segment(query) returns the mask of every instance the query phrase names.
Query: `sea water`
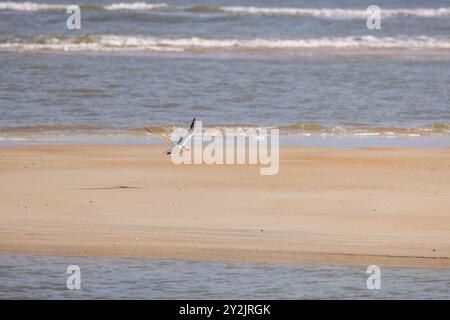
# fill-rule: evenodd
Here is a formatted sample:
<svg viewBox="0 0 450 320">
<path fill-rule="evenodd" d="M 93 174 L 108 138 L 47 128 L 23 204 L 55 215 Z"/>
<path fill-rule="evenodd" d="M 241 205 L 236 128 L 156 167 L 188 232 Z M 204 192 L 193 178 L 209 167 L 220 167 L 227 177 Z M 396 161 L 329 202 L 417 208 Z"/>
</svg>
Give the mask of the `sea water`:
<svg viewBox="0 0 450 320">
<path fill-rule="evenodd" d="M 368 266 L 335 266 L 298 263 L 285 264 L 245 262 L 218 262 L 125 258 L 6 255 L 0 255 L 0 299 L 188 299 L 450 299 L 450 268 L 400 268 L 380 266 L 380 289 L 368 289 L 367 280 L 371 274 L 366 273 Z M 72 265 L 78 266 L 80 271 L 80 290 L 67 288 L 67 279 L 72 275 L 67 273 L 67 268 Z"/>
</svg>

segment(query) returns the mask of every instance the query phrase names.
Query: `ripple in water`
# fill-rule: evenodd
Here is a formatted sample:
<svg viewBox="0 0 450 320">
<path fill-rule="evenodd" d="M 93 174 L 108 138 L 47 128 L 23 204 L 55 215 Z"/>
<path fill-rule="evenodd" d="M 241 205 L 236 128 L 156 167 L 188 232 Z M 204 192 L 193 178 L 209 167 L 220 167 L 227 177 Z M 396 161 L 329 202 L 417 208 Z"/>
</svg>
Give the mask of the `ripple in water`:
<svg viewBox="0 0 450 320">
<path fill-rule="evenodd" d="M 303 264 L 279 264 L 223 262 L 193 262 L 169 260 L 77 257 L 31 256 L 0 256 L 0 299 L 7 299 L 207 299 L 396 299 L 450 299 L 450 269 L 403 268 L 381 267 L 381 290 L 368 290 L 366 286 L 367 275 L 365 267 L 324 266 Z M 81 290 L 67 290 L 66 285 L 66 268 L 70 265 L 79 265 L 81 270 Z"/>
</svg>

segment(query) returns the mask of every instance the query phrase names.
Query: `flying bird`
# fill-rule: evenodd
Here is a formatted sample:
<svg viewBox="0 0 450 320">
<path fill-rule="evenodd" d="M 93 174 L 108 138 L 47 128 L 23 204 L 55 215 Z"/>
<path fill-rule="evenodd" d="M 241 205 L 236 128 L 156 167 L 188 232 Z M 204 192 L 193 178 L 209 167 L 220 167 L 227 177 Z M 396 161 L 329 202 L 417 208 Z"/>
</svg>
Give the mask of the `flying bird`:
<svg viewBox="0 0 450 320">
<path fill-rule="evenodd" d="M 183 150 L 188 150 L 189 148 L 185 146 L 191 139 L 194 133 L 195 123 L 195 118 L 194 118 L 191 123 L 187 133 L 184 137 L 180 137 L 180 138 L 176 143 L 167 135 L 163 133 L 157 133 L 152 131 L 146 127 L 144 127 L 146 130 L 152 134 L 156 135 L 163 139 L 166 144 L 170 146 L 170 148 L 164 152 L 167 156 L 171 154 L 174 147 L 176 147 Z"/>
</svg>

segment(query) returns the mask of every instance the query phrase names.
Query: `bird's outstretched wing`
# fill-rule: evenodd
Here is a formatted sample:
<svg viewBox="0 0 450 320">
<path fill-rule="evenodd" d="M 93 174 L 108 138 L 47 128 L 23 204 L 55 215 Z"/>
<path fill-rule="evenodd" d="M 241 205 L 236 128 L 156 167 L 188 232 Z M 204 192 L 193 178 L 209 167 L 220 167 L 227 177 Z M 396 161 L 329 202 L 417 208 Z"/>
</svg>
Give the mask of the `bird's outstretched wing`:
<svg viewBox="0 0 450 320">
<path fill-rule="evenodd" d="M 158 132 L 154 132 L 146 127 L 144 127 L 146 130 L 152 134 L 156 135 L 163 139 L 166 144 L 170 146 L 168 150 L 164 152 L 165 154 L 170 155 L 172 152 L 173 147 L 178 146 L 176 147 L 181 147 L 184 151 L 184 149 L 189 149 L 185 147 L 187 143 L 192 137 L 194 133 L 195 123 L 195 117 L 194 117 L 190 125 L 188 132 L 185 137 L 180 137 L 179 139 L 176 143 L 171 140 L 169 136 L 163 133 Z"/>
<path fill-rule="evenodd" d="M 149 129 L 145 127 L 144 127 L 147 131 L 154 135 L 156 135 L 163 139 L 165 143 L 171 147 L 171 148 L 175 146 L 175 143 L 171 140 L 169 136 L 165 134 L 157 132 L 154 132 Z"/>
</svg>

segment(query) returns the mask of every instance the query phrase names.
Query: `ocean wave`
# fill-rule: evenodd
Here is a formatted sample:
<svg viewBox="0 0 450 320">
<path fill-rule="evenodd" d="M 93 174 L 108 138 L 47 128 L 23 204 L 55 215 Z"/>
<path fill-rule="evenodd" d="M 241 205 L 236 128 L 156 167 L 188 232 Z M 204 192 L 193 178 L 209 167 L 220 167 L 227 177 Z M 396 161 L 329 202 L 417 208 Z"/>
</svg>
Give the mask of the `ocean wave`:
<svg viewBox="0 0 450 320">
<path fill-rule="evenodd" d="M 164 8 L 169 7 L 169 5 L 165 3 L 152 3 L 137 2 L 133 3 L 117 3 L 109 5 L 104 6 L 103 8 L 107 10 L 150 10 Z"/>
<path fill-rule="evenodd" d="M 366 19 L 370 14 L 364 9 L 352 9 L 330 8 L 294 8 L 290 7 L 280 8 L 249 7 L 237 6 L 220 7 L 222 11 L 241 14 L 253 14 L 276 15 L 306 16 L 310 16 L 319 18 Z M 388 8 L 381 8 L 381 16 L 384 17 L 407 16 L 428 17 L 433 17 L 450 16 L 450 8 L 416 8 L 412 9 L 400 8 L 396 9 Z"/>
<path fill-rule="evenodd" d="M 168 9 L 188 11 L 194 13 L 218 13 L 248 15 L 282 15 L 331 19 L 366 19 L 369 15 L 366 9 L 350 8 L 310 8 L 288 7 L 265 7 L 243 6 L 218 6 L 198 4 L 192 5 L 173 5 L 165 3 L 157 3 L 135 2 L 128 3 L 124 2 L 119 2 L 106 5 L 81 5 L 82 10 L 84 8 L 92 10 L 139 10 L 141 11 L 163 9 Z M 407 16 L 411 16 L 428 18 L 437 17 L 450 16 L 450 7 L 432 8 L 385 8 L 381 7 L 381 15 L 383 18 Z M 4 2 L 0 2 L 0 10 L 30 11 L 47 10 L 65 10 L 69 4 L 51 4 L 31 2 L 19 2 L 8 1 Z"/>
<path fill-rule="evenodd" d="M 312 123 L 303 123 L 299 124 L 296 124 L 278 127 L 284 135 L 308 135 L 312 134 L 327 135 L 342 135 L 365 136 L 417 136 L 440 135 L 446 135 L 450 134 L 450 124 L 435 124 L 428 127 L 416 127 L 412 128 L 404 127 L 381 127 L 359 126 L 336 126 L 330 127 Z"/>
<path fill-rule="evenodd" d="M 4 10 L 25 11 L 35 11 L 44 10 L 48 11 L 53 10 L 67 10 L 65 9 L 69 6 L 68 5 L 60 4 L 43 4 L 31 2 L 14 2 L 9 1 L 5 2 L 0 2 L 0 10 Z"/>
<path fill-rule="evenodd" d="M 185 38 L 164 38 L 141 36 L 95 35 L 87 35 L 72 37 L 50 36 L 25 39 L 21 38 L 0 38 L 0 50 L 23 51 L 164 51 L 173 52 L 203 50 L 254 50 L 277 49 L 297 49 L 320 48 L 351 49 L 450 49 L 450 37 L 433 37 L 419 36 L 409 37 L 405 36 L 393 37 L 375 37 L 371 36 L 353 37 L 318 38 L 304 39 L 223 39 Z"/>
<path fill-rule="evenodd" d="M 6 127 L 0 128 L 0 132 L 8 133 L 8 132 L 12 133 L 16 133 L 20 132 L 25 133 L 49 132 L 58 131 L 87 131 L 100 130 L 101 128 L 95 126 L 84 124 L 79 125 L 32 125 L 26 126 L 10 127 Z"/>
<path fill-rule="evenodd" d="M 165 3 L 155 3 L 135 2 L 133 3 L 114 3 L 109 5 L 81 4 L 80 7 L 81 9 L 94 10 L 151 10 L 165 8 L 170 6 Z M 0 10 L 25 11 L 64 11 L 70 4 L 50 4 L 30 2 L 17 2 L 7 1 L 5 2 L 0 2 Z"/>
<path fill-rule="evenodd" d="M 327 126 L 314 123 L 301 123 L 292 125 L 276 126 L 265 126 L 244 124 L 228 125 L 203 125 L 204 130 L 213 128 L 223 132 L 230 130 L 242 129 L 245 131 L 255 129 L 279 129 L 282 136 L 293 136 L 297 135 L 302 136 L 320 135 L 337 136 L 341 135 L 360 136 L 422 136 L 445 135 L 450 135 L 450 124 L 436 124 L 426 127 L 386 127 L 354 126 Z M 34 125 L 14 127 L 6 127 L 0 128 L 0 133 L 5 134 L 39 134 L 54 133 L 61 134 L 82 133 L 99 135 L 118 134 L 143 135 L 147 134 L 143 127 L 128 129 L 113 129 L 111 126 L 107 127 L 102 127 L 85 124 L 71 125 Z M 144 124 L 153 131 L 169 134 L 175 130 L 179 126 L 173 125 L 152 126 L 148 124 Z"/>
</svg>

